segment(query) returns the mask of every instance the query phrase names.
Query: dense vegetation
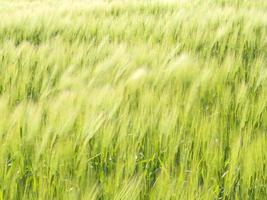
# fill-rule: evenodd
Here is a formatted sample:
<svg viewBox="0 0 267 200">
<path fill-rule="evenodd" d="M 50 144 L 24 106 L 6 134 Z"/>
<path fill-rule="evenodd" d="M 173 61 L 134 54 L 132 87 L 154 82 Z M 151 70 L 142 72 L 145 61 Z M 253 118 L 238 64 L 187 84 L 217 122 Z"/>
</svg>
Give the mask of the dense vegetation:
<svg viewBox="0 0 267 200">
<path fill-rule="evenodd" d="M 161 1 L 62 1 L 1 1 L 0 7 L 0 199 L 167 199 L 267 199 L 267 13 L 267 0 L 196 0 L 171 2 Z"/>
</svg>

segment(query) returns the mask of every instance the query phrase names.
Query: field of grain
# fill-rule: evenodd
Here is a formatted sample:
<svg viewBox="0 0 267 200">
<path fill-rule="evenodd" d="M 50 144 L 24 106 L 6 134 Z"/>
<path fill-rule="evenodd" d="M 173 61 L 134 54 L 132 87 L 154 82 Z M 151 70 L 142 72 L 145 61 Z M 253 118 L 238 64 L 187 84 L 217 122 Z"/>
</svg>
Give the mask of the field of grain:
<svg viewBox="0 0 267 200">
<path fill-rule="evenodd" d="M 108 1 L 72 0 L 31 0 L 0 0 L 0 199 L 35 200 L 115 199 L 120 200 L 140 199 L 225 200 L 267 199 L 267 0 L 183 0 L 164 1 L 112 0 Z"/>
</svg>

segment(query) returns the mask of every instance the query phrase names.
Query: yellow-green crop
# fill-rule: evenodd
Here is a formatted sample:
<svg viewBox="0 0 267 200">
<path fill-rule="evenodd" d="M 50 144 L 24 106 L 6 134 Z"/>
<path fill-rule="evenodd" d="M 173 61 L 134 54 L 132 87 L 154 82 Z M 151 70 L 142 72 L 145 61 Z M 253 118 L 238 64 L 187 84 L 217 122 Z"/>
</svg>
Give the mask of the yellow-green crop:
<svg viewBox="0 0 267 200">
<path fill-rule="evenodd" d="M 143 1 L 133 0 L 90 1 L 82 0 L 72 1 L 62 0 L 52 1 L 0 0 L 0 199 L 34 200 L 67 199 L 114 199 L 118 200 L 139 199 L 224 200 L 267 199 L 267 0 L 223 0 Z"/>
</svg>

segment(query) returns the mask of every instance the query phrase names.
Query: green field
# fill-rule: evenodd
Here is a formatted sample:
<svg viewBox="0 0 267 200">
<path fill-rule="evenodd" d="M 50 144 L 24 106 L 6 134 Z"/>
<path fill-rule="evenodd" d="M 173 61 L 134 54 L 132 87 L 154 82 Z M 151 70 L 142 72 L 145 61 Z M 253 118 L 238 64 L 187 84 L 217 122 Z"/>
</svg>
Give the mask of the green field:
<svg viewBox="0 0 267 200">
<path fill-rule="evenodd" d="M 88 199 L 111 200 L 152 199 L 167 200 L 171 199 L 192 200 L 224 200 L 241 199 L 262 200 L 267 199 L 267 0 L 183 0 L 163 1 L 113 0 L 107 1 L 27 0 L 0 0 L 0 200 L 47 200 L 58 199 L 63 200 Z"/>
</svg>

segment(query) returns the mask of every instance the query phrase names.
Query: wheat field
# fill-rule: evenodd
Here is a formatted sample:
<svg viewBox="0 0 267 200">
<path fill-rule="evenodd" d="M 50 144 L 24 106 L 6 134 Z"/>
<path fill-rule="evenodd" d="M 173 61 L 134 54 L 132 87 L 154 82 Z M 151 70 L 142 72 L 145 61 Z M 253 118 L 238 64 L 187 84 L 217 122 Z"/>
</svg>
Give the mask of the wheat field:
<svg viewBox="0 0 267 200">
<path fill-rule="evenodd" d="M 112 0 L 108 1 L 62 0 L 51 1 L 47 0 L 0 0 L 0 199 L 34 200 L 69 199 L 129 200 L 134 199 L 228 200 L 237 199 L 267 199 L 267 0 L 192 0 L 164 1 Z"/>
</svg>

